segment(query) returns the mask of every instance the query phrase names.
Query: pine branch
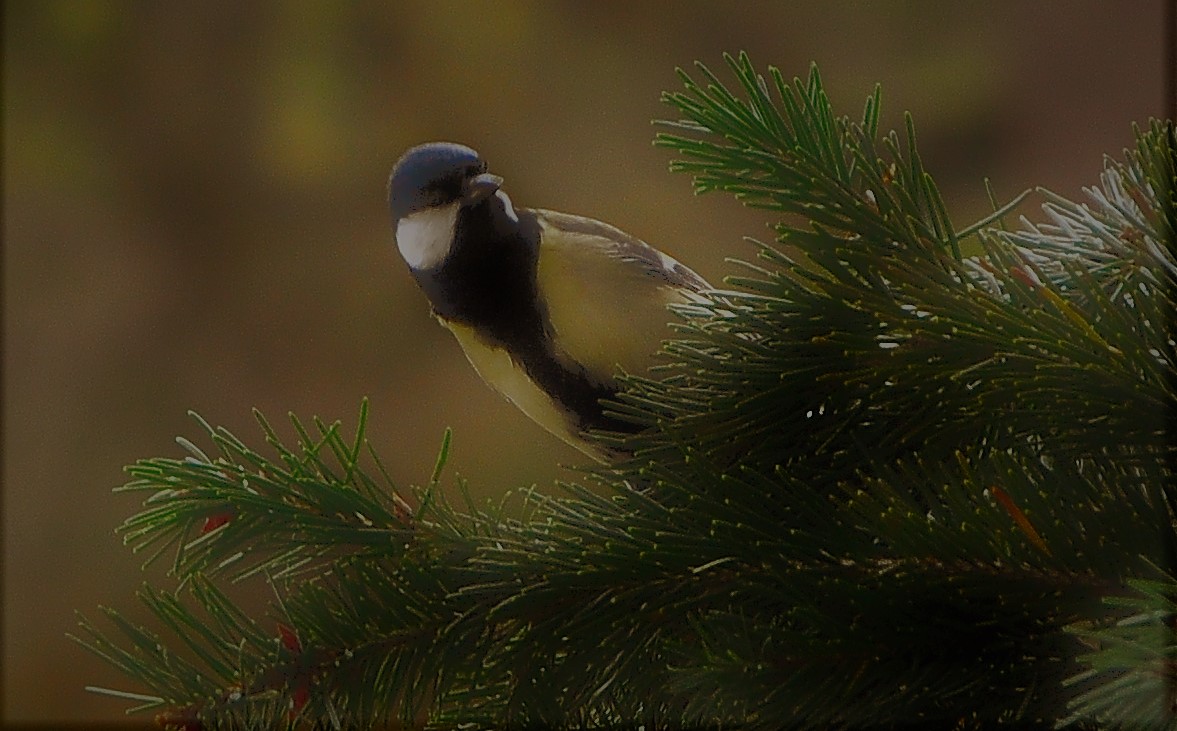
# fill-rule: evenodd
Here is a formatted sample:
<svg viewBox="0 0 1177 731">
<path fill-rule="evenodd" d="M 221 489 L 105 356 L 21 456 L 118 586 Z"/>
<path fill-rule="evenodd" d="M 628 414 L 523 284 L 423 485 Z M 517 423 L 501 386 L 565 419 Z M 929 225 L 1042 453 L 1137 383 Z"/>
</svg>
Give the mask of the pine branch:
<svg viewBox="0 0 1177 731">
<path fill-rule="evenodd" d="M 1075 627 L 1074 631 L 1095 649 L 1079 658 L 1088 669 L 1068 679 L 1066 685 L 1082 687 L 1084 691 L 1075 705 L 1076 712 L 1062 722 L 1069 723 L 1087 720 L 1098 720 L 1111 727 L 1163 728 L 1172 726 L 1177 700 L 1177 670 L 1173 660 L 1177 647 L 1173 624 L 1177 611 L 1177 582 L 1133 580 L 1130 585 L 1140 593 L 1136 596 L 1117 599 L 1108 603 L 1133 613 L 1112 623 L 1097 627 L 1087 625 Z"/>
<path fill-rule="evenodd" d="M 411 537 L 412 511 L 385 474 L 379 480 L 356 468 L 362 454 L 368 409 L 366 400 L 362 405 L 356 439 L 350 445 L 339 435 L 338 424 L 328 426 L 316 420 L 320 435 L 314 439 L 297 418 L 291 420 L 301 439 L 298 451 L 288 450 L 259 412 L 254 414 L 264 431 L 267 443 L 278 451 L 278 464 L 262 456 L 224 429 L 215 429 L 200 421 L 220 453 L 214 460 L 185 438 L 178 440 L 191 455 L 184 459 L 144 459 L 127 469 L 133 479 L 118 491 L 148 492 L 147 509 L 127 520 L 119 530 L 136 553 L 154 547 L 147 564 L 175 547 L 173 572 L 183 575 L 198 572 L 217 574 L 230 570 L 236 580 L 262 571 L 278 578 L 301 572 L 322 570 L 338 552 L 367 551 L 382 553 L 390 546 L 403 545 Z"/>
<path fill-rule="evenodd" d="M 767 208 L 806 216 L 806 226 L 777 225 L 784 250 L 761 245 L 762 265 L 728 281 L 739 288 L 706 314 L 694 305 L 687 331 L 699 338 L 671 346 L 687 373 L 702 373 L 683 409 L 676 406 L 684 388 L 650 382 L 635 389 L 643 408 L 620 410 L 644 423 L 673 420 L 688 441 L 722 462 L 724 449 L 745 464 L 758 447 L 774 458 L 819 460 L 812 469 L 823 473 L 855 463 L 813 448 L 829 424 L 829 444 L 843 446 L 849 437 L 873 454 L 897 454 L 917 445 L 924 455 L 938 441 L 946 458 L 973 437 L 979 414 L 1002 414 L 1002 423 L 993 425 L 991 449 L 1017 448 L 1048 432 L 1059 451 L 1077 458 L 1103 450 L 1108 432 L 1130 445 L 1156 447 L 1168 406 L 1173 403 L 1168 320 L 1160 316 L 1169 304 L 1172 252 L 1163 249 L 1167 229 L 1130 208 L 1120 182 L 1125 174 L 1113 167 L 1105 174 L 1108 192 L 1092 195 L 1103 206 L 1096 213 L 1056 197 L 1046 210 L 1059 223 L 1058 230 L 1089 244 L 1076 254 L 1055 231 L 980 232 L 987 255 L 960 262 L 953 235 L 940 235 L 948 219 L 929 214 L 943 207 L 921 164 L 909 123 L 908 153 L 902 153 L 893 135 L 886 141 L 890 159 L 877 157 L 873 134 L 880 95 L 870 98 L 863 124 L 833 119 L 815 71 L 808 85 L 777 83 L 781 113 L 768 96 L 767 85 L 743 58 L 728 60 L 751 100 L 746 105 L 715 84 L 705 89 L 687 81 L 688 92 L 668 95 L 668 100 L 691 119 L 678 127 L 708 130 L 705 141 L 663 134 L 658 140 L 690 158 L 673 166 L 696 174 L 697 190 L 723 189 Z M 1131 249 L 1129 285 L 1159 288 L 1136 319 L 1147 331 L 1125 327 L 1132 310 L 1102 294 L 1093 280 L 1099 270 L 1092 253 L 1122 261 L 1125 249 Z M 721 419 L 760 415 L 756 428 L 739 430 Z M 756 196 L 737 182 L 742 174 L 759 179 Z M 816 164 L 817 150 L 844 150 Z M 1069 434 L 1056 415 L 1067 414 L 1074 426 Z M 784 408 L 755 411 L 758 402 Z M 841 433 L 848 423 L 858 424 L 853 435 Z M 721 347 L 714 342 L 716 329 L 724 333 Z M 763 178 L 750 164 L 762 160 Z M 795 414 L 782 428 L 780 414 Z"/>
<path fill-rule="evenodd" d="M 868 99 L 861 123 L 834 115 L 817 74 L 789 83 L 773 68 L 766 82 L 743 56 L 727 59 L 738 93 L 705 68 L 665 99 L 685 117 L 657 140 L 677 151 L 700 192 L 723 190 L 771 214 L 778 239 L 707 299 L 685 306 L 660 379 L 633 376 L 612 409 L 649 429 L 624 441 L 631 459 L 583 476 L 607 496 L 571 484 L 558 497 L 523 491 L 492 508 L 448 500 L 440 482 L 448 438 L 426 486 L 400 496 L 365 440 L 366 403 L 353 439 L 316 419 L 314 433 L 294 419 L 299 444 L 289 449 L 259 415 L 270 458 L 221 429 L 205 427 L 216 457 L 183 440 L 190 457 L 139 461 L 126 488 L 150 495 L 122 530 L 135 551 L 172 552 L 180 596 L 145 589 L 140 596 L 172 636 L 165 637 L 109 612 L 118 640 L 83 619 L 79 640 L 149 692 L 122 693 L 176 726 L 236 728 L 286 723 L 346 727 L 428 722 L 441 727 L 472 726 L 831 728 L 951 728 L 1171 725 L 1174 578 L 1173 447 L 1165 437 L 1177 350 L 1169 322 L 1176 272 L 1173 123 L 1153 123 L 1122 162 L 1110 162 L 1086 205 L 1040 190 L 1046 222 L 997 227 L 1013 205 L 999 206 L 987 221 L 956 231 L 916 148 L 914 127 L 879 137 L 879 90 Z M 268 580 L 279 598 L 264 622 L 246 616 L 218 587 L 223 580 Z"/>
</svg>

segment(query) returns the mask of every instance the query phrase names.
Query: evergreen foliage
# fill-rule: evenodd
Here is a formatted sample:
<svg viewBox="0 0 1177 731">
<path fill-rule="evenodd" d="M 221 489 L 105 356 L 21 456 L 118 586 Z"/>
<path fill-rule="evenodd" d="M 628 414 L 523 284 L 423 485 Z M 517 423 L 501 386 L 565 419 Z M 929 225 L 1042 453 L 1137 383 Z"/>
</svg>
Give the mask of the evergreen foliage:
<svg viewBox="0 0 1177 731">
<path fill-rule="evenodd" d="M 83 619 L 78 639 L 145 689 L 142 694 L 101 691 L 139 700 L 165 724 L 187 728 L 355 727 L 424 722 L 442 727 L 847 728 L 1175 728 L 1177 585 L 1169 419 L 1177 400 L 1172 310 L 1177 281 L 1177 143 L 1172 122 L 1152 122 L 1123 161 L 1109 161 L 1085 205 L 1042 191 L 1046 221 L 1010 231 L 1000 223 L 1021 197 L 976 226 L 956 230 L 917 150 L 910 117 L 904 135 L 879 135 L 879 91 L 869 97 L 861 122 L 833 115 L 817 73 L 790 83 L 774 68 L 763 79 L 744 56 L 726 59 L 739 85 L 732 91 L 703 66 L 665 99 L 682 117 L 657 138 L 681 157 L 672 168 L 693 175 L 698 192 L 725 191 L 773 216 L 777 239 L 705 301 L 679 308 L 680 324 L 659 379 L 633 376 L 612 410 L 649 428 L 637 436 L 604 435 L 631 455 L 619 464 L 583 475 L 609 496 L 570 483 L 558 497 L 523 492 L 493 508 L 449 501 L 440 485 L 448 434 L 435 472 L 423 487 L 398 493 L 365 438 L 366 403 L 353 438 L 318 420 L 288 449 L 259 415 L 274 458 L 263 456 L 225 430 L 205 427 L 218 452 L 210 456 L 185 440 L 189 457 L 140 460 L 123 489 L 147 493 L 145 508 L 122 527 L 134 550 L 174 554 L 175 593 L 145 587 L 140 596 L 170 633 L 162 636 L 106 610 L 117 635 Z M 279 597 L 265 620 L 245 615 L 221 588 L 240 580 L 268 580 Z"/>
</svg>

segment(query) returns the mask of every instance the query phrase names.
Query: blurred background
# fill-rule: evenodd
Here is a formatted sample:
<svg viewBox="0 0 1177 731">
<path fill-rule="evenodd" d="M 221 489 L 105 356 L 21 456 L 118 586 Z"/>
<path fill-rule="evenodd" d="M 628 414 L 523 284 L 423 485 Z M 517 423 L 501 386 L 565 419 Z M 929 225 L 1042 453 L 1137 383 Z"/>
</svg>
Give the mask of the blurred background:
<svg viewBox="0 0 1177 731">
<path fill-rule="evenodd" d="M 14 0 L 3 5 L 3 287 L 3 715 L 8 722 L 108 722 L 122 719 L 123 702 L 83 692 L 85 684 L 131 689 L 117 673 L 67 640 L 77 609 L 96 619 L 99 603 L 142 617 L 132 596 L 144 574 L 112 530 L 139 505 L 139 497 L 110 494 L 129 462 L 149 456 L 181 456 L 175 434 L 207 445 L 188 408 L 260 446 L 251 406 L 281 424 L 287 411 L 354 424 L 361 397 L 372 398 L 371 436 L 395 479 L 405 485 L 427 480 L 445 426 L 455 429 L 447 484 L 462 476 L 480 496 L 534 484 L 546 490 L 582 458 L 542 431 L 479 382 L 450 336 L 434 322 L 395 250 L 383 196 L 387 171 L 405 147 L 433 138 L 461 141 L 482 151 L 516 203 L 600 217 L 664 249 L 716 283 L 732 268 L 724 259 L 751 255 L 743 236 L 766 237 L 765 218 L 721 197 L 692 198 L 689 178 L 666 173 L 669 152 L 652 147 L 650 120 L 672 114 L 659 92 L 680 88 L 674 69 L 701 59 L 719 71 L 722 51 L 748 50 L 756 64 L 803 76 L 816 60 L 838 112 L 857 117 L 875 82 L 882 83 L 886 127 L 901 126 L 903 109 L 914 113 L 925 163 L 940 183 L 958 228 L 987 213 L 984 176 L 1006 197 L 1039 183 L 1073 198 L 1097 179 L 1103 157 L 1132 144 L 1131 123 L 1163 114 L 1163 0 L 1125 4 L 1074 0 L 886 3 L 508 2 L 495 3 L 255 2 L 158 3 Z"/>
</svg>

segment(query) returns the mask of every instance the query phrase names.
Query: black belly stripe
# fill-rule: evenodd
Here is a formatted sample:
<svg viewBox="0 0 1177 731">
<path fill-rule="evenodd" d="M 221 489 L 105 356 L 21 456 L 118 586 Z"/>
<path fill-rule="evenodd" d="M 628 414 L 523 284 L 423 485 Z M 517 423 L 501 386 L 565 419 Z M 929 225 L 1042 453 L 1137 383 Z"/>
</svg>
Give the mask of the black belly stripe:
<svg viewBox="0 0 1177 731">
<path fill-rule="evenodd" d="M 553 356 L 541 343 L 532 342 L 509 344 L 508 351 L 516 362 L 521 364 L 531 379 L 575 416 L 579 431 L 598 429 L 626 433 L 634 433 L 640 428 L 636 425 L 605 414 L 600 400 L 615 398 L 617 389 L 593 383 L 586 378 L 583 373 L 571 371 Z"/>
<path fill-rule="evenodd" d="M 533 213 L 524 209 L 518 212 L 519 223 L 505 221 L 491 199 L 463 212 L 458 219 L 455 247 L 440 270 L 413 273 L 429 298 L 437 315 L 446 320 L 468 325 L 487 338 L 492 345 L 503 348 L 539 387 L 572 415 L 580 432 L 594 428 L 631 434 L 640 428 L 634 424 L 606 415 L 600 401 L 615 396 L 618 389 L 592 382 L 581 372 L 567 368 L 554 354 L 549 343 L 550 325 L 537 300 L 535 280 L 541 229 Z"/>
</svg>

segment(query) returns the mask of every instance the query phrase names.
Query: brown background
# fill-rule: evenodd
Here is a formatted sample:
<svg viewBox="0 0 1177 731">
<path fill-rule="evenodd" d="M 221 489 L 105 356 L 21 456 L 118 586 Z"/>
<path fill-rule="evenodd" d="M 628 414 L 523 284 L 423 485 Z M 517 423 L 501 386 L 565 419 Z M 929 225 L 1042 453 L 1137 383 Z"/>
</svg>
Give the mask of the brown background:
<svg viewBox="0 0 1177 731">
<path fill-rule="evenodd" d="M 111 495 L 124 465 L 140 457 L 180 454 L 173 435 L 199 436 L 189 408 L 255 442 L 251 405 L 280 421 L 287 411 L 353 422 L 362 395 L 372 397 L 372 435 L 395 478 L 406 484 L 425 480 L 445 425 L 456 429 L 450 476 L 464 475 L 479 494 L 494 495 L 516 485 L 550 485 L 578 455 L 545 434 L 480 384 L 447 334 L 432 322 L 393 247 L 383 197 L 388 167 L 407 146 L 428 139 L 460 140 L 482 150 L 516 202 L 598 216 L 666 249 L 715 282 L 732 269 L 723 258 L 749 255 L 741 236 L 765 236 L 763 218 L 719 197 L 691 198 L 689 179 L 665 173 L 669 153 L 652 147 L 650 119 L 670 114 L 658 93 L 679 87 L 673 69 L 698 59 L 720 68 L 720 51 L 748 50 L 758 65 L 775 64 L 792 77 L 817 60 L 838 110 L 857 116 L 875 81 L 883 83 L 886 126 L 900 125 L 902 109 L 914 112 L 927 165 L 940 182 L 958 227 L 985 213 L 984 176 L 1007 196 L 1038 183 L 1072 197 L 1097 178 L 1102 156 L 1131 144 L 1131 122 L 1162 114 L 1162 2 L 1055 1 L 834 3 L 611 3 L 27 2 L 4 4 L 4 556 L 3 717 L 23 721 L 120 719 L 123 703 L 82 692 L 85 684 L 128 687 L 117 674 L 67 641 L 76 609 L 95 617 L 98 603 L 136 610 L 131 597 L 144 575 L 112 531 L 137 505 L 135 497 Z"/>
</svg>

